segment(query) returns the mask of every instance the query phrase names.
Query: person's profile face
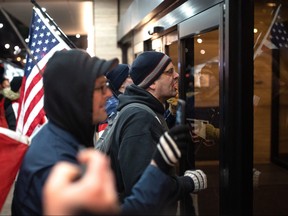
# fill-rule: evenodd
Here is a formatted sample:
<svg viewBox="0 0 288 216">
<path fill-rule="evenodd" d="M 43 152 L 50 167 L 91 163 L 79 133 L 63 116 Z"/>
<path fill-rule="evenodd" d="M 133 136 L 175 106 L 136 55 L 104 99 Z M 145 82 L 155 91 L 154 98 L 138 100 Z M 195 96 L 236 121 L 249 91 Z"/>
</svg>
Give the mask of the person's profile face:
<svg viewBox="0 0 288 216">
<path fill-rule="evenodd" d="M 110 89 L 107 85 L 107 78 L 104 76 L 100 76 L 100 77 L 96 79 L 93 92 L 93 105 L 92 112 L 93 110 L 92 117 L 93 118 L 92 120 L 94 124 L 98 124 L 98 123 L 103 121 L 107 118 L 106 107 L 106 100 L 113 95 Z"/>
<path fill-rule="evenodd" d="M 8 79 L 4 79 L 0 86 L 1 90 L 2 89 L 6 88 L 10 86 L 10 83 Z"/>
<path fill-rule="evenodd" d="M 156 86 L 155 90 L 157 95 L 160 97 L 164 97 L 163 98 L 165 101 L 170 98 L 176 96 L 178 87 L 178 83 L 179 75 L 175 70 L 174 66 L 172 62 L 170 62 L 161 75 L 155 82 Z"/>
</svg>

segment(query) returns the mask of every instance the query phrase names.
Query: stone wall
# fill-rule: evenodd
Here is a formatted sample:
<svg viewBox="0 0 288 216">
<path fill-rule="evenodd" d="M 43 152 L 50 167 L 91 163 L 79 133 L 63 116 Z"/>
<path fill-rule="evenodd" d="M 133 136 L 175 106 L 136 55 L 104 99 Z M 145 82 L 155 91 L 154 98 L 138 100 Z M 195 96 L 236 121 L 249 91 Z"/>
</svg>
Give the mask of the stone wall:
<svg viewBox="0 0 288 216">
<path fill-rule="evenodd" d="M 93 8 L 94 8 L 94 47 L 95 56 L 106 59 L 111 59 L 117 57 L 121 63 L 122 62 L 121 57 L 121 50 L 117 46 L 117 31 L 118 17 L 117 4 L 117 0 L 94 0 Z"/>
</svg>

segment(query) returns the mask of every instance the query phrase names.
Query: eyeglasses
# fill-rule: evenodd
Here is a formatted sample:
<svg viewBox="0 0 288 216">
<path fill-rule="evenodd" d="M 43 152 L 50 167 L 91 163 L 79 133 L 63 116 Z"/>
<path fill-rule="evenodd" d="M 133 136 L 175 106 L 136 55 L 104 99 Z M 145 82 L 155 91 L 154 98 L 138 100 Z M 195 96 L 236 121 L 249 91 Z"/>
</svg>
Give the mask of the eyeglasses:
<svg viewBox="0 0 288 216">
<path fill-rule="evenodd" d="M 172 76 L 175 71 L 174 68 L 170 68 L 169 70 L 163 72 L 163 74 L 170 76 Z"/>
<path fill-rule="evenodd" d="M 106 94 L 107 90 L 110 86 L 109 82 L 107 81 L 106 80 L 105 84 L 99 87 L 94 87 L 94 91 L 96 91 L 101 90 L 102 94 Z"/>
</svg>

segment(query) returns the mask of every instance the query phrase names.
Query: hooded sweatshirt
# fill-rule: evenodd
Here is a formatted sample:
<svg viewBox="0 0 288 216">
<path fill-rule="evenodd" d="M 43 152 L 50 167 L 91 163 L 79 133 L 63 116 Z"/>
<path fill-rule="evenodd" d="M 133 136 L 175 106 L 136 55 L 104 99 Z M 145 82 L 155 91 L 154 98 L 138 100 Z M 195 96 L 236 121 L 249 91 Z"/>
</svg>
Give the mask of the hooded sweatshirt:
<svg viewBox="0 0 288 216">
<path fill-rule="evenodd" d="M 95 80 L 106 72 L 112 69 L 119 61 L 115 59 L 110 61 L 101 60 L 96 57 L 91 57 L 83 50 L 76 50 L 60 51 L 56 52 L 49 60 L 43 76 L 44 96 L 44 108 L 49 122 L 41 129 L 32 140 L 31 144 L 23 160 L 15 187 L 14 195 L 12 205 L 12 215 L 42 215 L 42 189 L 52 167 L 59 161 L 66 161 L 78 164 L 76 156 L 80 147 L 93 147 L 93 137 L 95 126 L 92 122 L 92 104 L 93 92 Z"/>
</svg>

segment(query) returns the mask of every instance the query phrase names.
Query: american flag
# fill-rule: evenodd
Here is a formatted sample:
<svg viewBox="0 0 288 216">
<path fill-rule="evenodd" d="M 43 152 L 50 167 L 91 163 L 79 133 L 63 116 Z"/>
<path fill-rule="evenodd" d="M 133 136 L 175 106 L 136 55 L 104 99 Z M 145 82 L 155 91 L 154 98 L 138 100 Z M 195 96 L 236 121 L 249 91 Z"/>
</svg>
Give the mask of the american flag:
<svg viewBox="0 0 288 216">
<path fill-rule="evenodd" d="M 274 15 L 271 23 L 263 39 L 257 49 L 254 53 L 254 59 L 266 50 L 285 48 L 288 48 L 288 32 L 287 25 L 284 24 L 280 14 L 281 3 L 277 8 Z"/>
<path fill-rule="evenodd" d="M 273 43 L 275 47 L 280 48 L 288 48 L 288 38 L 287 25 L 286 27 L 282 21 L 281 22 L 281 18 L 279 15 L 273 26 L 271 30 L 270 39 L 272 43 Z"/>
<path fill-rule="evenodd" d="M 20 96 L 20 104 L 18 112 L 17 125 L 16 131 L 24 135 L 31 136 L 45 121 L 45 113 L 43 107 L 43 98 L 44 94 L 42 76 L 44 70 L 47 62 L 49 59 L 56 51 L 70 48 L 59 35 L 55 27 L 49 23 L 48 19 L 44 17 L 42 13 L 39 9 L 34 7 L 33 12 L 29 35 L 29 48 L 31 52 L 26 58 L 26 63 Z"/>
</svg>

